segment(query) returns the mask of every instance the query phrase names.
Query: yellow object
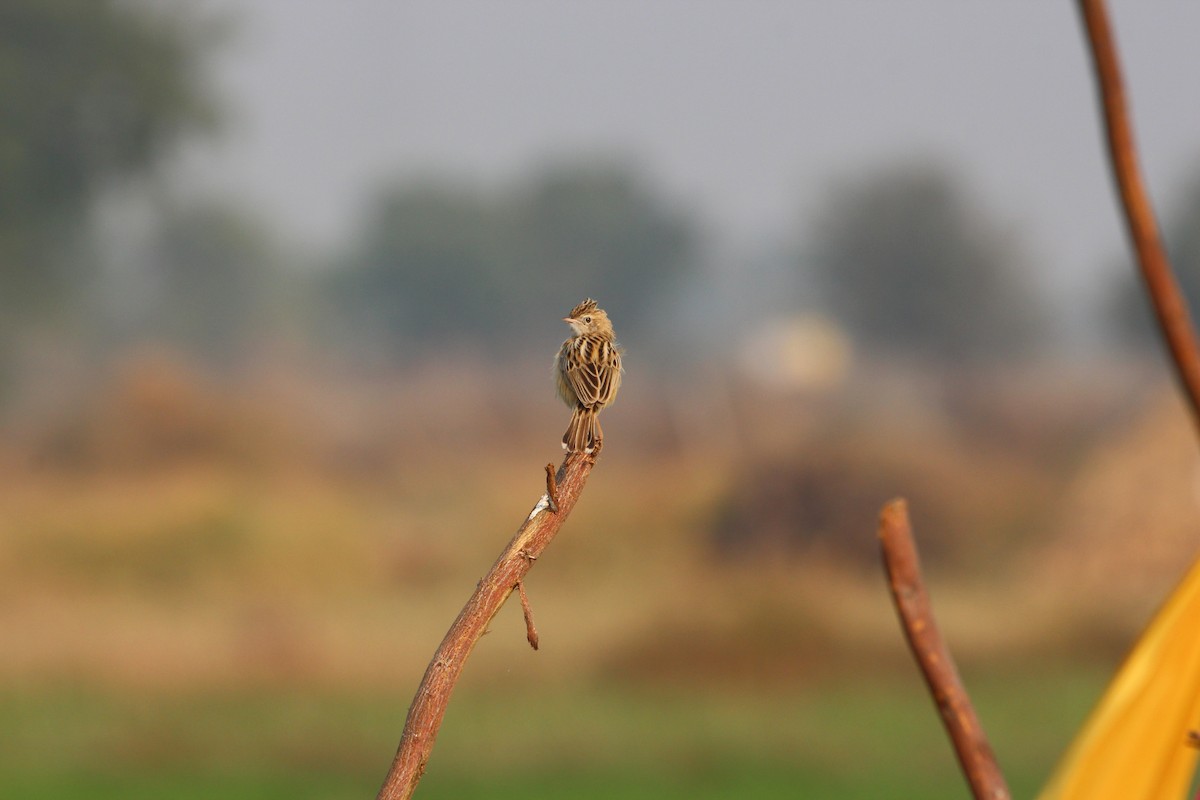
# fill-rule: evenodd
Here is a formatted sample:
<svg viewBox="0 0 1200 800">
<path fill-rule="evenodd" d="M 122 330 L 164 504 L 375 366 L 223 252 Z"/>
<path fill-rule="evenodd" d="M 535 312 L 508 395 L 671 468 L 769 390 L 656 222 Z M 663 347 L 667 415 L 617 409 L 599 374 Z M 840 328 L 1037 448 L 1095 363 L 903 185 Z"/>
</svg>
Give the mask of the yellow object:
<svg viewBox="0 0 1200 800">
<path fill-rule="evenodd" d="M 1182 800 L 1190 788 L 1200 750 L 1189 739 L 1190 732 L 1200 728 L 1200 561 L 1199 559 L 1153 619 L 1058 766 L 1038 800 Z"/>
</svg>

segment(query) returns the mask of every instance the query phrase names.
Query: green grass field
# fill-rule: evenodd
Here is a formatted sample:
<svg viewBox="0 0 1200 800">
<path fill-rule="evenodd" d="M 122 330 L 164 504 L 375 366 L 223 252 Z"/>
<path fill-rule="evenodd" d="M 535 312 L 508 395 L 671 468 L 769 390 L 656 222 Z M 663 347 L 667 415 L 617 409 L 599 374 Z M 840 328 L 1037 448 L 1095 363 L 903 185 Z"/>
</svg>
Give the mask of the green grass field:
<svg viewBox="0 0 1200 800">
<path fill-rule="evenodd" d="M 455 697 L 417 797 L 440 798 L 713 798 L 962 798 L 966 790 L 933 708 L 916 676 L 886 675 L 877 681 L 835 681 L 801 691 L 741 692 L 639 688 L 472 688 Z M 409 698 L 291 688 L 136 695 L 59 686 L 10 691 L 0 699 L 0 796 L 28 798 L 356 798 L 373 797 L 393 756 Z M 1016 797 L 1032 797 L 1103 686 L 1103 671 L 1084 666 L 967 677 Z"/>
</svg>

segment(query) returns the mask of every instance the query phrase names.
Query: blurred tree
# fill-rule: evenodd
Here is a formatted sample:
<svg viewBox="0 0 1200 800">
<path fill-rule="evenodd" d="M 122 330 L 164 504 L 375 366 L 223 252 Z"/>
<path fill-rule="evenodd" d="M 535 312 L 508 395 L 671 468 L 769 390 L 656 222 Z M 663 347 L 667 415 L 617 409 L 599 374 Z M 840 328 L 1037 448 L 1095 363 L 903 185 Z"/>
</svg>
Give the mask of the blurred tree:
<svg viewBox="0 0 1200 800">
<path fill-rule="evenodd" d="M 72 287 L 72 276 L 61 256 L 64 241 L 75 231 L 89 203 L 110 178 L 144 170 L 183 132 L 213 121 L 213 112 L 202 90 L 196 64 L 209 39 L 182 17 L 153 13 L 145 5 L 117 0 L 5 0 L 0 6 L 0 277 L 5 287 L 0 305 L 3 312 L 37 310 L 63 298 Z"/>
<path fill-rule="evenodd" d="M 146 263 L 141 271 L 151 284 L 152 297 L 147 305 L 153 310 L 148 327 L 155 333 L 218 361 L 229 362 L 236 358 L 251 336 L 262 329 L 271 312 L 267 301 L 273 278 L 278 275 L 279 259 L 265 228 L 241 210 L 219 202 L 209 201 L 181 208 L 166 209 L 157 224 L 145 253 Z"/>
<path fill-rule="evenodd" d="M 557 166 L 494 195 L 431 182 L 390 188 L 379 195 L 352 251 L 331 279 L 344 318 L 352 319 L 360 331 L 402 342 L 439 346 L 460 338 L 488 345 L 502 332 L 508 341 L 545 330 L 532 320 L 552 323 L 585 296 L 595 295 L 628 330 L 644 319 L 671 279 L 690 265 L 694 226 L 681 214 L 673 212 L 629 167 L 585 164 Z"/>
<path fill-rule="evenodd" d="M 833 188 L 828 204 L 811 229 L 812 252 L 806 254 L 830 308 L 864 346 L 890 352 L 906 352 L 947 362 L 987 359 L 1019 353 L 1033 343 L 1044 322 L 1030 276 L 1023 270 L 1009 232 L 984 216 L 957 180 L 945 169 L 935 165 L 906 163 L 857 179 L 844 180 Z"/>
<path fill-rule="evenodd" d="M 1165 228 L 1164 235 L 1175 274 L 1195 321 L 1200 313 L 1200 169 L 1188 181 L 1181 197 L 1175 204 Z M 1127 255 L 1111 284 L 1106 299 L 1105 322 L 1109 335 L 1124 345 L 1139 348 L 1161 346 L 1142 279 Z"/>
<path fill-rule="evenodd" d="M 333 290 L 344 312 L 357 323 L 356 327 L 372 337 L 399 341 L 434 337 L 438 339 L 491 332 L 506 324 L 504 273 L 511 271 L 512 228 L 481 195 L 432 184 L 391 187 L 378 195 L 358 240 L 360 244 L 333 278 Z"/>
<path fill-rule="evenodd" d="M 520 235 L 528 252 L 525 271 L 513 274 L 520 296 L 530 299 L 528 310 L 534 314 L 569 308 L 584 297 L 594 295 L 614 316 L 624 330 L 634 330 L 647 320 L 653 308 L 661 308 L 663 294 L 694 262 L 697 235 L 695 223 L 654 192 L 630 165 L 591 163 L 555 165 L 534 176 L 526 188 L 520 214 Z"/>
</svg>

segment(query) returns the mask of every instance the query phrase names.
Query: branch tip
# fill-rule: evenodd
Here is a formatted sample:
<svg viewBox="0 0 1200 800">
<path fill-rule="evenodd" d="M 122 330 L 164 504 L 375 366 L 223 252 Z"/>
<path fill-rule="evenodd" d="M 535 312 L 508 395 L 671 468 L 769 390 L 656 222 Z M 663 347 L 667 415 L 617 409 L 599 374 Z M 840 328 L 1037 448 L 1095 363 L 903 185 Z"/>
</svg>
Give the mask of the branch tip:
<svg viewBox="0 0 1200 800">
<path fill-rule="evenodd" d="M 894 537 L 898 531 L 909 528 L 908 508 L 906 498 L 898 497 L 887 502 L 880 510 L 878 535 L 882 540 L 886 537 Z"/>
<path fill-rule="evenodd" d="M 904 499 L 889 501 L 881 510 L 878 533 L 893 602 L 911 652 L 921 670 L 965 776 L 975 797 L 1007 800 L 1011 795 L 955 666 L 953 659 L 938 630 L 929 599 L 922 580 L 918 556 Z"/>
</svg>

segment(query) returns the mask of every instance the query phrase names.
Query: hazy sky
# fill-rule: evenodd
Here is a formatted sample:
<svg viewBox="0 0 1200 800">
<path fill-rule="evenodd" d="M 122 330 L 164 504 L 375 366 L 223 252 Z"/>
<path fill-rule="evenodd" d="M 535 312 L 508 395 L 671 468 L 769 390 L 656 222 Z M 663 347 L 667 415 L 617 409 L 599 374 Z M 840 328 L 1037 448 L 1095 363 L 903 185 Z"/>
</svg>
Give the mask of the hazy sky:
<svg viewBox="0 0 1200 800">
<path fill-rule="evenodd" d="M 970 0 L 717 2 L 702 0 L 547 0 L 516 2 L 411 2 L 407 0 L 208 0 L 211 7 L 233 12 L 242 30 L 217 64 L 232 118 L 223 142 L 193 155 L 189 172 L 262 208 L 290 234 L 322 246 L 345 234 L 370 186 L 389 176 L 448 171 L 483 183 L 504 179 L 553 154 L 626 153 L 640 160 L 656 183 L 702 213 L 715 230 L 742 238 L 778 236 L 819 202 L 830 177 L 873 167 L 896 155 L 935 155 L 963 169 L 992 208 L 1028 232 L 1035 255 L 1075 276 L 1123 247 L 1098 130 L 1093 85 L 1072 0 Z M 1200 169 L 1200 3 L 1193 0 L 1119 0 L 1111 4 L 1151 186 L 1161 209 L 1175 196 L 1188 169 Z"/>
</svg>

